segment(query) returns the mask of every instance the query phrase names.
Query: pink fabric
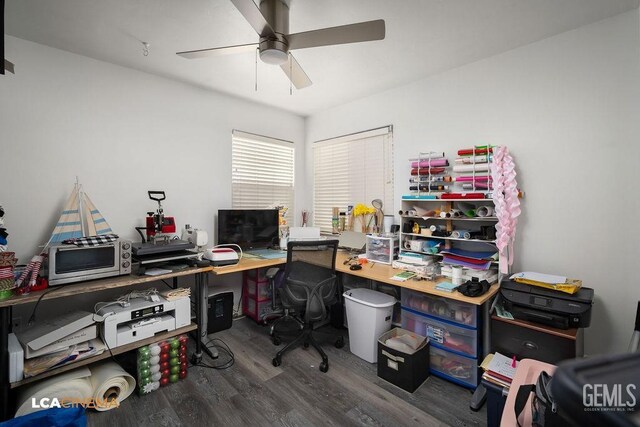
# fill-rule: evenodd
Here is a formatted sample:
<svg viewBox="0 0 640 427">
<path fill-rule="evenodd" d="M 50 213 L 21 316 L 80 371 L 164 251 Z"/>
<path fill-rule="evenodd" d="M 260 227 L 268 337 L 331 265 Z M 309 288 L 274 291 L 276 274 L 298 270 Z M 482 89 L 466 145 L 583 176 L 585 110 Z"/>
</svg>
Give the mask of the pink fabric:
<svg viewBox="0 0 640 427">
<path fill-rule="evenodd" d="M 516 179 L 515 163 L 509 152 L 507 147 L 501 146 L 494 149 L 494 162 L 491 167 L 491 174 L 493 181 L 493 197 L 496 215 L 498 222 L 496 226 L 496 243 L 500 256 L 499 266 L 500 272 L 505 274 L 509 273 L 509 268 L 513 263 L 513 246 L 516 234 L 517 219 L 521 212 Z"/>
</svg>

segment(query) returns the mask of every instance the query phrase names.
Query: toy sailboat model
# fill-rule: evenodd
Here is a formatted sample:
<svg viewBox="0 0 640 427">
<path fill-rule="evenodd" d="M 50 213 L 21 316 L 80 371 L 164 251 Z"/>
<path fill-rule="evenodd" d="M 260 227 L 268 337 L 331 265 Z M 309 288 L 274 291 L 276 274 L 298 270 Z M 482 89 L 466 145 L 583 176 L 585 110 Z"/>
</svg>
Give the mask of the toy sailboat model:
<svg viewBox="0 0 640 427">
<path fill-rule="evenodd" d="M 45 248 L 52 244 L 58 244 L 65 241 L 92 237 L 96 236 L 109 235 L 112 233 L 112 229 L 90 199 L 86 192 L 84 192 L 81 185 L 76 183 L 60 217 Z"/>
<path fill-rule="evenodd" d="M 40 253 L 32 258 L 19 278 L 15 283 L 15 287 L 20 287 L 29 276 L 28 286 L 33 288 L 36 284 L 38 275 L 48 247 L 53 244 L 73 244 L 79 246 L 92 246 L 117 240 L 118 236 L 112 233 L 112 229 L 87 195 L 77 181 L 73 190 L 54 229 L 50 238 Z"/>
</svg>

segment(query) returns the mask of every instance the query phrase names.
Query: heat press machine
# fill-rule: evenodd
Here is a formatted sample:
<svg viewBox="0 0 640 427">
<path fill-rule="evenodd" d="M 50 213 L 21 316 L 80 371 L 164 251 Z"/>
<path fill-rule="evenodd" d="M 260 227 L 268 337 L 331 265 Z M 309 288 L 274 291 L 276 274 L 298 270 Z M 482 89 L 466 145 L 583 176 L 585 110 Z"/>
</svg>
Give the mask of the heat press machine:
<svg viewBox="0 0 640 427">
<path fill-rule="evenodd" d="M 143 240 L 139 243 L 133 243 L 132 246 L 133 257 L 141 266 L 176 260 L 184 260 L 197 257 L 198 253 L 191 250 L 197 246 L 192 242 L 180 239 L 175 235 L 176 229 L 175 217 L 165 216 L 162 203 L 166 198 L 165 191 L 148 191 L 148 195 L 150 199 L 159 203 L 156 212 L 147 212 L 146 223 L 146 227 L 135 227 Z M 144 229 L 145 234 L 141 233 Z"/>
<path fill-rule="evenodd" d="M 190 325 L 190 297 L 185 297 L 170 301 L 159 295 L 153 295 L 149 299 L 141 297 L 131 299 L 124 304 L 114 301 L 102 307 L 96 312 L 103 320 L 101 325 L 102 339 L 110 349 L 152 337 L 159 333 L 171 331 Z"/>
</svg>

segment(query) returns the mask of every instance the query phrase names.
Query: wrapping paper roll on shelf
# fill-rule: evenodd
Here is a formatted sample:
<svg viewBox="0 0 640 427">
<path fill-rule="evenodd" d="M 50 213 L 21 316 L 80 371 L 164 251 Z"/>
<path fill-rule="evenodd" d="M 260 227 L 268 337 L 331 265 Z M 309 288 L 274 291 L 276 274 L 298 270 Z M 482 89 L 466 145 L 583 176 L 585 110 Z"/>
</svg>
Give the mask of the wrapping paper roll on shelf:
<svg viewBox="0 0 640 427">
<path fill-rule="evenodd" d="M 458 173 L 471 172 L 484 172 L 489 171 L 489 163 L 478 163 L 476 164 L 457 164 L 453 166 L 453 171 Z"/>
<path fill-rule="evenodd" d="M 136 384 L 135 379 L 114 362 L 109 361 L 63 373 L 25 387 L 21 389 L 17 398 L 17 408 L 16 417 L 34 412 L 43 408 L 33 408 L 32 399 L 38 402 L 43 398 L 63 400 L 72 400 L 78 402 L 87 402 L 92 401 L 97 411 L 105 411 L 118 406 L 111 401 L 115 399 L 119 404 L 133 392 Z"/>
<path fill-rule="evenodd" d="M 413 168 L 419 168 L 438 167 L 449 166 L 448 160 L 445 158 L 432 158 L 434 159 L 429 159 L 418 161 L 412 161 L 411 166 Z"/>
<path fill-rule="evenodd" d="M 489 206 L 481 206 L 476 209 L 476 215 L 479 217 L 486 217 L 493 216 L 495 211 L 493 207 Z"/>
</svg>

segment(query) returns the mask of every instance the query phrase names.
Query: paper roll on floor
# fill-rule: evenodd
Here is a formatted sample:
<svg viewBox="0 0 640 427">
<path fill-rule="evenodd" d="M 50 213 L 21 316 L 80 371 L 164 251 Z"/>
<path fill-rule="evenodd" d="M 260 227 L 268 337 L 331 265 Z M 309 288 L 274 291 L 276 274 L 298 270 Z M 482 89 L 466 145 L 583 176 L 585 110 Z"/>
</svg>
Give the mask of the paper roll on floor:
<svg viewBox="0 0 640 427">
<path fill-rule="evenodd" d="M 129 396 L 134 391 L 136 384 L 136 380 L 121 367 L 121 366 L 114 362 L 110 361 L 107 362 L 91 366 L 91 375 L 90 380 L 93 392 L 92 395 L 96 404 L 96 410 L 101 411 L 105 411 L 113 408 L 114 406 L 103 404 L 115 398 L 120 403 Z"/>
<path fill-rule="evenodd" d="M 90 380 L 91 372 L 86 366 L 78 369 L 60 374 L 48 379 L 24 387 L 20 389 L 17 399 L 17 405 L 16 417 L 35 412 L 42 408 L 34 408 L 32 404 L 32 399 L 39 403 L 42 398 L 74 399 L 80 401 L 91 398 L 93 393 L 93 388 Z"/>
</svg>

